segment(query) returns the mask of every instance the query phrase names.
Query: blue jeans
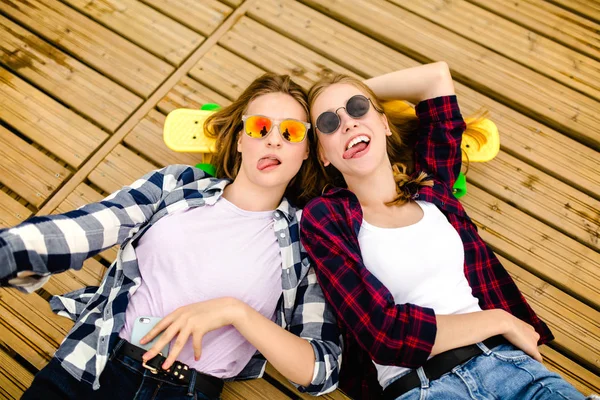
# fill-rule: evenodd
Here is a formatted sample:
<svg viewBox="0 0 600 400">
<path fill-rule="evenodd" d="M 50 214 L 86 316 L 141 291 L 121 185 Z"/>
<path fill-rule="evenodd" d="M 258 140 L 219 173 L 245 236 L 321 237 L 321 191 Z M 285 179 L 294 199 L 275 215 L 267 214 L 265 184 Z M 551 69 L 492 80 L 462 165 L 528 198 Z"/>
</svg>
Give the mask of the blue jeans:
<svg viewBox="0 0 600 400">
<path fill-rule="evenodd" d="M 397 398 L 397 400 L 418 400 L 433 399 L 454 400 L 463 399 L 492 400 L 503 399 L 526 400 L 530 399 L 541 400 L 584 400 L 584 396 L 557 374 L 550 372 L 543 365 L 512 345 L 500 345 L 491 350 L 481 343 L 477 343 L 484 353 L 456 367 L 452 371 L 433 381 L 428 381 L 421 367 L 417 370 L 421 383 L 421 387 L 415 388 Z"/>
<path fill-rule="evenodd" d="M 172 381 L 167 378 L 154 375 L 148 370 L 144 368 L 140 362 L 123 355 L 114 356 L 121 344 L 119 340 L 100 378 L 100 388 L 96 391 L 92 390 L 91 384 L 79 381 L 69 374 L 60 364 L 56 358 L 52 358 L 48 364 L 35 377 L 29 389 L 24 394 L 21 400 L 45 399 L 43 400 L 76 399 L 145 400 L 160 400 L 164 399 L 177 400 L 219 400 L 215 398 L 210 398 L 199 391 L 194 390 L 195 375 L 188 385 L 182 385 Z"/>
</svg>

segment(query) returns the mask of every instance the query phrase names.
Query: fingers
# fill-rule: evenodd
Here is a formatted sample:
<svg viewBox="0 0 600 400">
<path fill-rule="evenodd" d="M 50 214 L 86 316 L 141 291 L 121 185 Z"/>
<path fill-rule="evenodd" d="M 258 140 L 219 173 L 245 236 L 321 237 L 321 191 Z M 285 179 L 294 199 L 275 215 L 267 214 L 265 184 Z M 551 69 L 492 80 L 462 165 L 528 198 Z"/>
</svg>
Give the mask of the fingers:
<svg viewBox="0 0 600 400">
<path fill-rule="evenodd" d="M 143 345 L 149 342 L 161 332 L 171 325 L 175 319 L 175 315 L 171 313 L 157 323 L 139 342 Z"/>
<path fill-rule="evenodd" d="M 179 324 L 173 323 L 165 330 L 161 336 L 152 347 L 148 352 L 146 352 L 143 356 L 144 361 L 150 360 L 160 353 L 163 348 L 174 338 L 180 330 Z"/>
<path fill-rule="evenodd" d="M 540 350 L 536 350 L 535 354 L 533 358 L 538 361 L 538 362 L 543 363 L 543 358 L 540 352 L 538 351 Z"/>
<path fill-rule="evenodd" d="M 179 334 L 173 346 L 169 351 L 169 355 L 161 367 L 166 370 L 170 368 L 182 350 L 190 335 L 191 331 L 188 329 L 184 328 Z"/>
<path fill-rule="evenodd" d="M 194 355 L 195 361 L 199 361 L 201 354 L 201 346 L 203 335 L 198 334 L 194 334 L 193 337 L 193 343 Z"/>
</svg>

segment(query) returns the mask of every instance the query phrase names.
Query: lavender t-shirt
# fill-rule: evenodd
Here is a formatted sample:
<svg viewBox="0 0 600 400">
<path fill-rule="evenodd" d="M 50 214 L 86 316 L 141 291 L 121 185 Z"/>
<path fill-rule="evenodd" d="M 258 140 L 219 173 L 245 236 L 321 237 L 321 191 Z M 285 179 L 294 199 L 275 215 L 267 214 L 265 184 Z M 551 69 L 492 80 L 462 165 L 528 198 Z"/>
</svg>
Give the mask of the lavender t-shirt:
<svg viewBox="0 0 600 400">
<path fill-rule="evenodd" d="M 120 337 L 130 341 L 133 324 L 136 318 L 144 316 L 164 317 L 179 307 L 220 297 L 234 297 L 243 301 L 269 319 L 274 319 L 276 306 L 282 293 L 281 276 L 281 253 L 274 231 L 273 211 L 253 212 L 242 210 L 222 197 L 215 205 L 194 208 L 175 213 L 163 218 L 151 227 L 139 240 L 136 250 L 142 281 L 141 285 L 131 298 L 127 308 L 125 325 L 120 332 Z M 205 334 L 203 339 L 201 358 L 196 363 L 190 338 L 177 359 L 201 372 L 222 378 L 235 377 L 246 365 L 257 350 L 233 326 L 227 326 Z"/>
</svg>

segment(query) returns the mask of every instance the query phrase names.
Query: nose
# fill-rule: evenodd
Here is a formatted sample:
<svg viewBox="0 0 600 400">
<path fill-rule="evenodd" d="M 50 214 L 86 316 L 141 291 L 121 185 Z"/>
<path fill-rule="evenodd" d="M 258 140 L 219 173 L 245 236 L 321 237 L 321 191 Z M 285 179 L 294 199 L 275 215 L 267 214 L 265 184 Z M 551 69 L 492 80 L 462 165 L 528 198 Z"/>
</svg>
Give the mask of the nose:
<svg viewBox="0 0 600 400">
<path fill-rule="evenodd" d="M 268 147 L 272 147 L 279 148 L 281 147 L 283 143 L 283 139 L 279 130 L 279 126 L 274 126 L 272 130 L 268 136 L 266 138 L 266 142 Z"/>
<path fill-rule="evenodd" d="M 340 123 L 342 130 L 343 133 L 347 133 L 349 131 L 354 128 L 357 128 L 359 125 L 358 121 L 354 118 L 349 115 L 344 108 L 342 114 L 341 110 L 337 113 L 340 119 Z"/>
</svg>

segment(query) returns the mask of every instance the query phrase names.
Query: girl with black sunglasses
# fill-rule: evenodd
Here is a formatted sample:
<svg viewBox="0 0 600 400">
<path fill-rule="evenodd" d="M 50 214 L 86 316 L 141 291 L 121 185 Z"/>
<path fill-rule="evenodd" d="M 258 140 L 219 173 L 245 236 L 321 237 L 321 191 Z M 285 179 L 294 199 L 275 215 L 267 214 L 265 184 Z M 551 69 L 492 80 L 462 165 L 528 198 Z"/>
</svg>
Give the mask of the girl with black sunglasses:
<svg viewBox="0 0 600 400">
<path fill-rule="evenodd" d="M 317 395 L 332 391 L 337 387 L 341 348 L 335 319 L 324 299 L 299 238 L 300 211 L 290 201 L 299 206 L 314 194 L 315 159 L 305 91 L 287 76 L 267 74 L 254 81 L 235 102 L 212 115 L 207 122 L 208 132 L 217 138 L 216 177 L 207 176 L 203 171 L 186 165 L 172 165 L 149 174 L 98 202 L 64 214 L 31 218 L 17 226 L 0 231 L 0 283 L 29 293 L 41 287 L 53 273 L 81 268 L 85 259 L 117 244 L 121 245 L 117 257 L 98 287 L 90 287 L 51 299 L 53 310 L 74 320 L 75 324 L 48 365 L 38 373 L 22 399 L 219 399 L 224 380 L 247 379 L 263 376 L 267 360 L 302 391 Z M 160 319 L 153 329 L 136 336 L 136 328 Z"/>
<path fill-rule="evenodd" d="M 451 190 L 461 168 L 461 140 L 465 127 L 457 102 L 448 65 L 442 62 L 396 72 L 362 82 L 344 75 L 332 76 L 314 85 L 309 92 L 311 117 L 316 128 L 323 194 L 305 207 L 301 225 L 302 241 L 314 263 L 318 279 L 328 301 L 334 308 L 344 335 L 344 366 L 340 379 L 340 387 L 355 398 L 414 399 L 457 399 L 486 398 L 519 399 L 583 399 L 574 387 L 544 367 L 537 346 L 553 339 L 550 329 L 534 313 L 506 271 L 478 234 L 476 228 Z M 407 100 L 416 105 L 416 118 L 385 112 L 378 100 Z"/>
</svg>

